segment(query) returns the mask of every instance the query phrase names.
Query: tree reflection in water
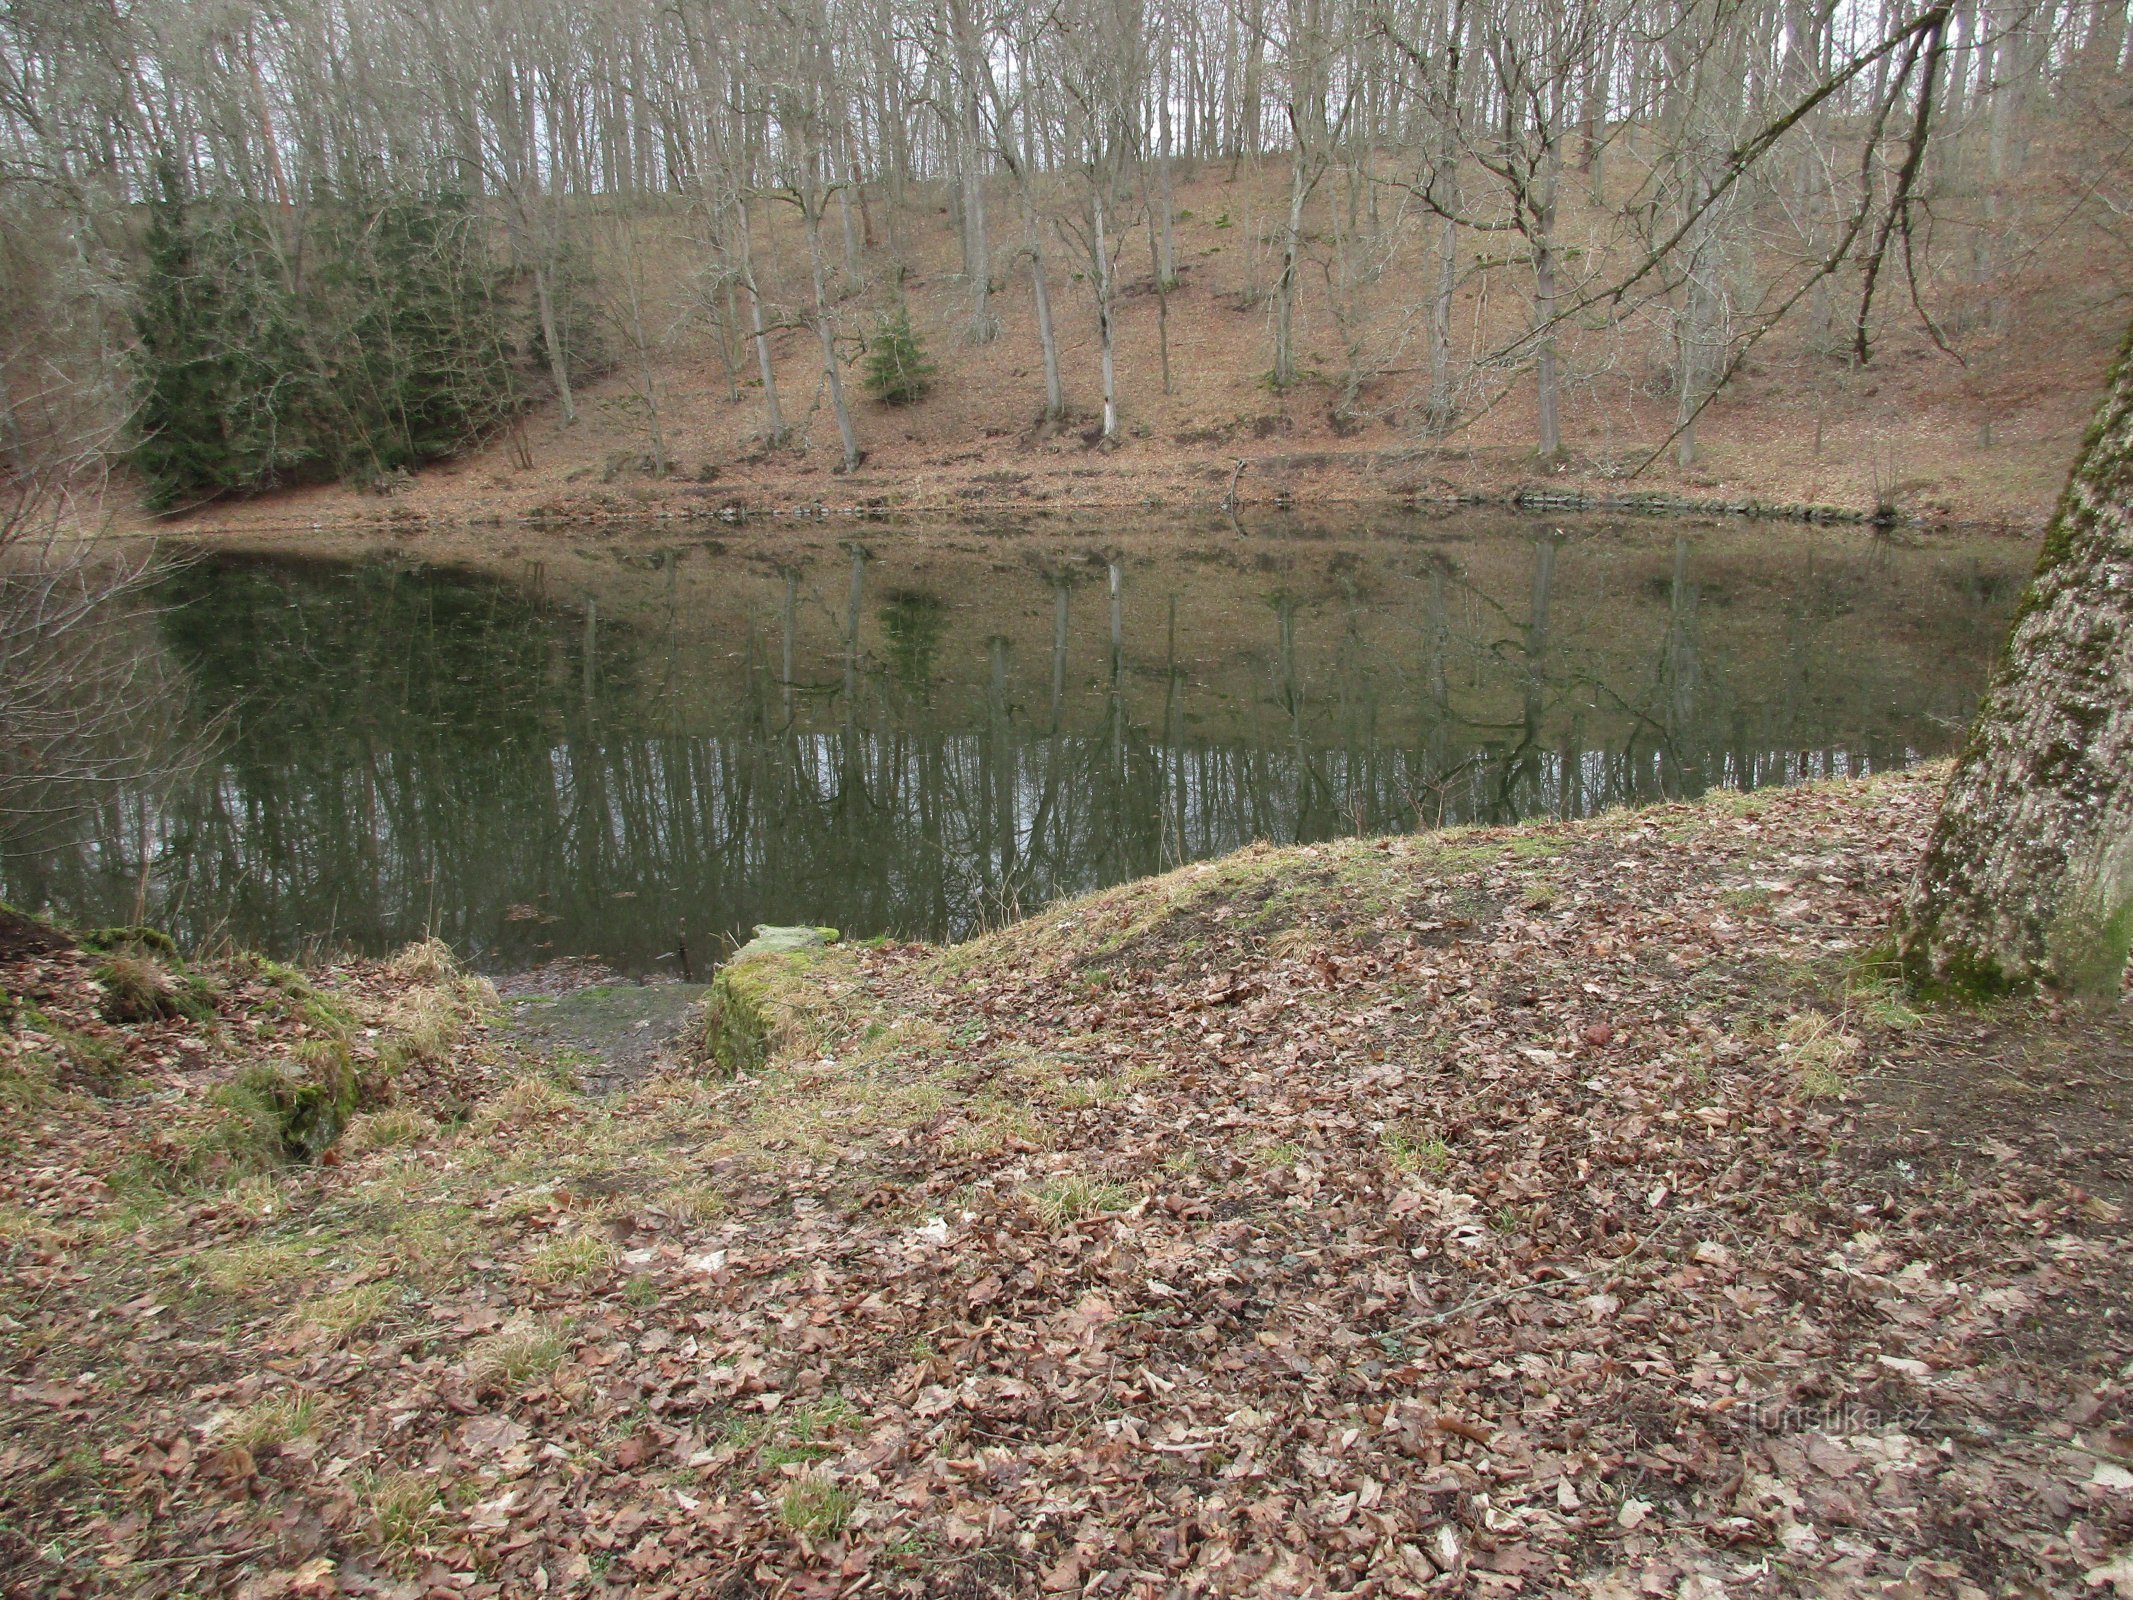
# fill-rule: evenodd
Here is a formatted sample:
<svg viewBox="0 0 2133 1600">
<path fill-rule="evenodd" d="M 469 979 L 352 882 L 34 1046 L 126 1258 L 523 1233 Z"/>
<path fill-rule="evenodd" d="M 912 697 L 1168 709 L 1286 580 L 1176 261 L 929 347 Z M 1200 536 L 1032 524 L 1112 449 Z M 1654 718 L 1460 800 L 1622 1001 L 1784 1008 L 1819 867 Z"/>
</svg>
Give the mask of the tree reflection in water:
<svg viewBox="0 0 2133 1600">
<path fill-rule="evenodd" d="M 378 559 L 348 563 L 212 556 L 172 579 L 160 642 L 199 720 L 228 717 L 219 757 L 184 782 L 111 794 L 56 839 L 12 842 L 0 870 L 7 897 L 97 921 L 132 915 L 146 885 L 148 914 L 196 940 L 220 934 L 282 953 L 337 942 L 375 951 L 433 930 L 492 967 L 575 953 L 656 968 L 678 926 L 740 935 L 755 922 L 822 921 L 859 933 L 949 937 L 1075 892 L 1239 847 L 1459 822 L 1582 815 L 1623 803 L 1900 766 L 1950 750 L 1980 688 L 2028 552 L 2013 543 L 1911 546 L 1805 528 L 1615 525 L 1564 532 L 1498 521 L 1494 531 L 1431 527 L 1350 536 L 1115 542 L 1084 530 L 1013 538 L 742 541 L 559 554 L 512 576 Z"/>
</svg>

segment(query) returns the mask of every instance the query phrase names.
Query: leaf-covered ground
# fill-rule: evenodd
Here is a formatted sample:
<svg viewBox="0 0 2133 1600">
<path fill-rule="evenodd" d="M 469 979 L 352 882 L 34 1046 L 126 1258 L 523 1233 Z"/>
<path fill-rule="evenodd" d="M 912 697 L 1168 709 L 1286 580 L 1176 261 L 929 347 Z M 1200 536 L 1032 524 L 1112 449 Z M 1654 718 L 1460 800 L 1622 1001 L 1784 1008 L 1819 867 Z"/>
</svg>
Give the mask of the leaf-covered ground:
<svg viewBox="0 0 2133 1600">
<path fill-rule="evenodd" d="M 838 949 L 764 974 L 770 1064 L 737 1080 L 684 1060 L 624 1093 L 588 1099 L 484 1032 L 480 991 L 427 962 L 316 975 L 370 1073 L 371 1102 L 325 1162 L 235 1173 L 197 1159 L 203 1084 L 310 1024 L 243 973 L 212 974 L 216 1021 L 104 1025 L 84 956 L 23 956 L 8 968 L 0 1333 L 0 1579 L 24 1594 L 743 1595 L 2133 1594 L 2125 1157 L 2133 1041 L 2128 1009 L 1918 1014 L 1865 963 L 1936 800 L 1930 777 L 1716 798 L 1575 824 L 1252 851 L 1054 909 L 969 946 Z M 106 1082 L 81 1081 L 82 1039 L 116 1055 Z"/>
</svg>

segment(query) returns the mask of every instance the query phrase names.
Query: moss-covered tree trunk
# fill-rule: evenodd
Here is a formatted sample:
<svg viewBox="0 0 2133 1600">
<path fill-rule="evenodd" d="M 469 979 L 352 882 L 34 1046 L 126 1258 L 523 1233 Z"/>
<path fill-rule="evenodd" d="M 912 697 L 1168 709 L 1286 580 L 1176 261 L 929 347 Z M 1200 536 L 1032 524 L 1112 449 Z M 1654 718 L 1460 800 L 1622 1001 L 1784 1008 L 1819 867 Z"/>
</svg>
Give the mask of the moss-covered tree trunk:
<svg viewBox="0 0 2133 1600">
<path fill-rule="evenodd" d="M 2048 985 L 2073 992 L 2109 993 L 2120 985 L 2133 935 L 2133 332 L 2112 371 L 2103 405 L 2065 489 L 2000 665 L 1949 788 L 1923 861 L 1902 908 L 1897 946 L 1907 975 L 1924 988 L 1988 994 Z"/>
</svg>

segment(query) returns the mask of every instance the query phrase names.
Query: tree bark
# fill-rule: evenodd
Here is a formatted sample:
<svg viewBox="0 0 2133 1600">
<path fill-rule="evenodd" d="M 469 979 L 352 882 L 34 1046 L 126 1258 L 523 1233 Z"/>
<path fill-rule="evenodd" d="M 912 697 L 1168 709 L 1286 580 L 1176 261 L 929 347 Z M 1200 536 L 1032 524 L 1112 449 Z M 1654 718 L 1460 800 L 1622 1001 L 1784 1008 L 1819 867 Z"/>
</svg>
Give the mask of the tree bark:
<svg viewBox="0 0 2133 1600">
<path fill-rule="evenodd" d="M 821 215 L 827 197 L 812 190 L 813 174 L 803 172 L 802 183 L 808 185 L 799 195 L 810 260 L 815 329 L 821 350 L 825 378 L 840 439 L 842 471 L 849 473 L 857 469 L 861 458 L 843 386 L 832 325 L 832 309 L 829 302 L 826 267 L 820 237 Z"/>
<path fill-rule="evenodd" d="M 741 281 L 749 293 L 752 335 L 765 397 L 767 441 L 773 448 L 784 443 L 787 431 L 782 414 L 771 355 L 763 299 L 755 272 L 747 196 L 743 193 L 738 200 Z"/>
<path fill-rule="evenodd" d="M 1299 127 L 1292 158 L 1288 221 L 1284 233 L 1281 269 L 1276 288 L 1274 347 L 1272 386 L 1278 390 L 1289 388 L 1295 381 L 1292 329 L 1292 318 L 1303 209 L 1309 186 L 1306 182 L 1303 143 Z"/>
<path fill-rule="evenodd" d="M 1105 198 L 1100 192 L 1094 198 L 1093 225 L 1095 288 L 1099 326 L 1103 406 L 1102 438 L 1110 441 L 1117 437 L 1118 417 L 1115 353 L 1115 338 L 1109 253 L 1105 235 Z"/>
<path fill-rule="evenodd" d="M 545 353 L 558 397 L 562 424 L 567 427 L 576 424 L 577 412 L 570 382 L 566 357 L 561 344 L 548 273 L 543 266 L 537 264 L 534 273 L 536 300 Z"/>
<path fill-rule="evenodd" d="M 2006 648 L 1899 916 L 1897 953 L 1907 978 L 1923 990 L 1986 995 L 2048 986 L 2074 993 L 2113 995 L 2122 981 L 2133 930 L 2133 332 L 2128 332 L 2094 425 L 2063 493 Z"/>
<path fill-rule="evenodd" d="M 1045 415 L 1046 421 L 1055 421 L 1064 415 L 1065 406 L 1058 348 L 1049 293 L 1048 276 L 1041 235 L 1033 202 L 1028 192 L 1026 175 L 1020 175 L 1023 185 L 1021 196 L 1034 301 L 1042 357 L 1046 394 Z"/>
</svg>

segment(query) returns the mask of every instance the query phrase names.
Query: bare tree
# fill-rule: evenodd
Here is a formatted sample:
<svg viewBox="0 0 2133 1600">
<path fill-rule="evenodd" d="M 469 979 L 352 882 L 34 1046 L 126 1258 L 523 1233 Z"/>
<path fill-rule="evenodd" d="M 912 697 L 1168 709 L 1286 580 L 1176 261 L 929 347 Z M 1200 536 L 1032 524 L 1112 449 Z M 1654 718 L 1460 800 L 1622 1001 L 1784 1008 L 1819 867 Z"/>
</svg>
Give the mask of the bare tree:
<svg viewBox="0 0 2133 1600">
<path fill-rule="evenodd" d="M 828 199 L 836 186 L 829 175 L 828 146 L 830 78 L 824 16 L 803 3 L 779 13 L 780 26 L 765 57 L 776 73 L 770 101 L 789 142 L 783 153 L 780 194 L 799 210 L 808 252 L 813 313 L 811 320 L 821 354 L 824 379 L 840 441 L 842 471 L 851 472 L 862 460 L 845 393 L 821 233 Z"/>
</svg>

